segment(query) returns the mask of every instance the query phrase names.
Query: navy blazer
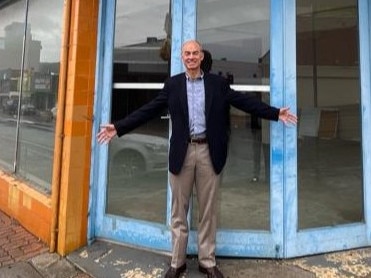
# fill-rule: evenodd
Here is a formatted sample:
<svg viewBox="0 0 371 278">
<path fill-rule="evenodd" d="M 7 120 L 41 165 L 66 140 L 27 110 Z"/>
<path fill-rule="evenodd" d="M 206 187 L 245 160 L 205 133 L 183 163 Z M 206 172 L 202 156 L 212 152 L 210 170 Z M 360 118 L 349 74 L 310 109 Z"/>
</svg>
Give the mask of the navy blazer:
<svg viewBox="0 0 371 278">
<path fill-rule="evenodd" d="M 214 74 L 204 74 L 205 98 L 206 134 L 212 163 L 216 174 L 220 173 L 226 163 L 230 130 L 230 105 L 231 105 L 245 112 L 250 113 L 262 118 L 277 121 L 279 116 L 279 109 L 268 105 L 254 97 L 232 90 L 225 78 Z M 160 114 L 166 108 L 168 108 L 172 123 L 172 129 L 170 141 L 169 162 L 169 171 L 174 174 L 178 174 L 181 170 L 186 154 L 190 135 L 185 73 L 181 73 L 170 78 L 166 81 L 162 90 L 155 99 L 146 104 L 123 119 L 113 123 L 117 131 L 119 137 L 131 131 L 144 123 Z"/>
</svg>

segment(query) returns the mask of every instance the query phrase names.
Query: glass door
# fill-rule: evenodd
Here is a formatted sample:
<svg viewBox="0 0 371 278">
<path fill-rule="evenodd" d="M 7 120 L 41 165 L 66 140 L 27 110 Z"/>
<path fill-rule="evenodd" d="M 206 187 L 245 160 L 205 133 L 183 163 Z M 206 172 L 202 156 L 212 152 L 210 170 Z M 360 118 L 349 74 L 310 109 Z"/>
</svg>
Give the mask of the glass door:
<svg viewBox="0 0 371 278">
<path fill-rule="evenodd" d="M 298 106 L 301 112 L 301 121 L 298 134 L 298 203 L 299 221 L 298 225 L 300 230 L 311 228 L 361 222 L 364 222 L 363 199 L 363 186 L 362 151 L 360 102 L 360 79 L 358 11 L 357 0 L 343 2 L 321 1 L 306 1 L 298 0 L 296 5 L 297 47 L 297 92 Z"/>
<path fill-rule="evenodd" d="M 170 234 L 166 225 L 167 217 L 167 200 L 169 120 L 166 109 L 156 118 L 120 138 L 115 137 L 109 145 L 97 146 L 97 155 L 102 158 L 95 162 L 99 174 L 96 192 L 97 196 L 95 226 L 93 232 L 97 237 L 164 250 L 170 250 Z M 100 123 L 113 122 L 126 116 L 144 104 L 156 97 L 164 82 L 170 75 L 171 49 L 171 29 L 170 0 L 166 0 L 143 3 L 131 0 L 122 0 L 118 1 L 101 1 L 100 44 L 98 65 L 101 61 L 101 73 L 97 73 L 102 80 L 101 85 L 98 81 L 98 107 L 96 113 L 101 118 Z"/>
<path fill-rule="evenodd" d="M 369 17 L 367 8 L 363 8 L 367 1 L 348 0 L 342 1 L 296 0 L 296 95 L 300 121 L 298 126 L 297 151 L 298 166 L 297 175 L 297 202 L 290 204 L 286 210 L 296 216 L 297 222 L 287 223 L 288 227 L 286 237 L 287 257 L 304 255 L 353 248 L 367 245 L 366 216 L 367 185 L 364 171 L 367 167 L 363 158 L 368 147 L 363 140 L 362 130 L 369 130 L 366 111 L 361 111 L 370 104 L 365 102 L 369 98 L 369 88 L 362 86 L 362 76 L 369 76 L 362 64 L 362 58 L 369 63 L 369 51 L 364 46 L 368 38 L 367 24 L 361 26 L 360 21 Z"/>
<path fill-rule="evenodd" d="M 146 103 L 156 97 L 165 79 L 169 77 L 171 42 L 170 5 L 169 0 L 154 2 L 150 4 L 140 4 L 132 0 L 116 1 L 115 31 L 114 35 L 112 91 L 110 121 L 115 121 L 123 118 Z M 156 118 L 136 129 L 122 138 L 115 138 L 109 146 L 109 162 L 106 213 L 124 217 L 160 223 L 166 223 L 166 199 L 168 139 L 169 122 L 166 109 Z"/>
<path fill-rule="evenodd" d="M 93 134 L 97 133 L 99 125 L 122 117 L 155 97 L 166 77 L 184 71 L 180 55 L 182 42 L 196 37 L 211 54 L 213 59 L 211 71 L 224 76 L 235 90 L 254 95 L 276 107 L 288 106 L 299 115 L 298 127 L 286 127 L 281 123 L 261 121 L 232 108 L 230 112 L 231 120 L 231 138 L 228 159 L 219 193 L 219 223 L 217 235 L 217 256 L 285 258 L 365 246 L 369 244 L 370 189 L 369 159 L 370 145 L 365 138 L 370 138 L 370 43 L 369 32 L 371 8 L 367 0 L 322 1 L 271 0 L 163 0 L 143 3 L 131 0 L 101 1 L 98 46 L 95 119 Z M 92 181 L 89 230 L 89 238 L 101 238 L 155 249 L 171 251 L 170 220 L 171 192 L 168 185 L 167 156 L 168 138 L 172 128 L 165 110 L 158 118 L 106 146 L 99 146 L 93 138 Z M 197 204 L 195 194 L 189 217 L 191 230 L 188 247 L 189 254 L 197 254 Z"/>
<path fill-rule="evenodd" d="M 181 43 L 196 37 L 213 56 L 212 71 L 227 78 L 233 88 L 247 94 L 253 94 L 266 102 L 271 103 L 270 75 L 271 35 L 271 8 L 269 0 L 243 1 L 233 0 L 232 5 L 223 1 L 155 1 L 149 6 L 130 0 L 102 2 L 98 59 L 98 75 L 95 115 L 98 120 L 95 126 L 96 132 L 101 124 L 123 117 L 155 96 L 166 77 L 184 70 L 181 60 Z M 94 149 L 92 176 L 93 181 L 91 210 L 92 214 L 89 232 L 91 238 L 100 238 L 163 250 L 170 250 L 170 207 L 171 193 L 168 186 L 167 165 L 167 142 L 171 125 L 167 118 L 167 111 L 163 111 L 159 118 L 114 141 L 108 146 L 99 146 L 93 141 Z M 262 122 L 232 108 L 231 113 L 232 129 L 229 160 L 224 171 L 219 203 L 219 224 L 217 236 L 217 255 L 268 257 L 281 257 L 283 253 L 282 244 L 282 193 L 282 182 L 272 183 L 272 179 L 282 181 L 281 155 L 283 147 L 282 135 L 277 134 L 275 144 L 270 144 L 271 123 L 267 122 Z M 189 215 L 191 227 L 188 248 L 190 254 L 197 254 L 197 216 L 197 205 L 194 201 Z M 284 126 L 277 123 L 271 124 L 276 133 L 282 133 Z"/>
<path fill-rule="evenodd" d="M 223 178 L 219 191 L 217 249 L 218 255 L 232 256 L 267 257 L 282 257 L 282 203 L 271 200 L 281 200 L 281 183 L 271 184 L 271 168 L 279 170 L 279 160 L 271 160 L 270 122 L 256 118 L 232 107 L 230 111 L 231 127 L 228 160 L 223 172 Z M 226 1 L 212 1 L 198 0 L 197 5 L 197 21 L 196 36 L 203 46 L 212 55 L 212 63 L 211 72 L 222 76 L 228 81 L 232 88 L 245 94 L 252 95 L 270 104 L 271 100 L 270 80 L 271 38 L 271 6 L 270 0 L 243 1 L 238 0 Z M 194 196 L 191 227 L 196 231 L 197 227 L 198 214 L 196 194 Z"/>
</svg>

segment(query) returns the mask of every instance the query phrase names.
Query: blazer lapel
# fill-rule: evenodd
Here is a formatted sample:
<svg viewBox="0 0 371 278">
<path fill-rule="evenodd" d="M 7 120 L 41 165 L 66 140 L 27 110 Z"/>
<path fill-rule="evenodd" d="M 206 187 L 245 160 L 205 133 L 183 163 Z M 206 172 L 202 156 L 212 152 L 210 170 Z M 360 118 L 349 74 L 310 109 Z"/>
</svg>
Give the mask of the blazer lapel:
<svg viewBox="0 0 371 278">
<path fill-rule="evenodd" d="M 205 74 L 204 77 L 205 98 L 205 110 L 206 120 L 209 114 L 213 98 L 213 93 L 212 95 L 213 89 L 213 87 L 211 82 L 210 81 L 208 74 Z"/>
<path fill-rule="evenodd" d="M 187 90 L 186 79 L 185 74 L 180 76 L 180 81 L 179 79 L 180 85 L 180 94 L 179 98 L 181 103 L 181 107 L 182 107 L 185 119 L 187 119 L 187 126 L 189 125 L 189 121 L 188 117 L 189 117 L 188 111 L 188 107 Z"/>
</svg>

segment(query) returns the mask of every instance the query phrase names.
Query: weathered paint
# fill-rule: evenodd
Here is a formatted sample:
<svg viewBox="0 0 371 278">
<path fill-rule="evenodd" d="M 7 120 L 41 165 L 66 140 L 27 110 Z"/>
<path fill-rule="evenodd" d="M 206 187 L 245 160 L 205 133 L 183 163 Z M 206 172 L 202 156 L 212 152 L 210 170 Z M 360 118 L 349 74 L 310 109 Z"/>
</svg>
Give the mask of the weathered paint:
<svg viewBox="0 0 371 278">
<path fill-rule="evenodd" d="M 94 131 L 97 132 L 101 123 L 108 122 L 110 118 L 109 114 L 110 110 L 112 82 L 112 67 L 113 47 L 114 25 L 115 11 L 116 1 L 109 1 L 105 2 L 101 2 L 101 6 L 99 12 L 99 36 L 97 56 L 97 63 L 96 90 L 94 112 Z M 103 223 L 106 198 L 107 170 L 108 156 L 108 146 L 104 145 L 98 145 L 93 137 L 92 140 L 94 141 L 91 178 L 90 214 L 90 218 L 89 240 L 99 236 L 104 228 L 104 223 Z M 107 100 L 102 102 L 102 99 Z"/>
<path fill-rule="evenodd" d="M 371 182 L 371 172 L 367 169 L 371 169 L 371 146 L 369 143 L 371 136 L 371 54 L 370 56 L 371 48 L 371 5 L 369 1 L 365 0 L 359 0 L 359 40 L 360 50 L 361 90 L 362 135 L 363 151 L 363 171 L 364 177 L 363 181 L 364 187 L 364 206 L 365 222 L 367 226 L 366 231 L 369 246 L 371 243 L 371 192 L 370 188 Z"/>
<path fill-rule="evenodd" d="M 271 150 L 270 197 L 270 219 L 272 236 L 276 246 L 276 257 L 283 257 L 283 224 L 284 206 L 283 202 L 284 186 L 284 163 L 284 134 L 283 130 L 284 126 L 280 123 L 271 122 L 270 127 L 271 139 L 270 146 Z M 270 72 L 270 95 L 271 105 L 278 107 L 282 106 L 284 102 L 284 98 L 283 94 L 285 90 L 284 83 L 284 49 L 284 18 L 285 16 L 283 12 L 284 8 L 284 0 L 271 1 L 271 21 L 270 25 L 271 29 L 270 50 L 271 55 L 270 60 L 271 65 Z"/>
</svg>

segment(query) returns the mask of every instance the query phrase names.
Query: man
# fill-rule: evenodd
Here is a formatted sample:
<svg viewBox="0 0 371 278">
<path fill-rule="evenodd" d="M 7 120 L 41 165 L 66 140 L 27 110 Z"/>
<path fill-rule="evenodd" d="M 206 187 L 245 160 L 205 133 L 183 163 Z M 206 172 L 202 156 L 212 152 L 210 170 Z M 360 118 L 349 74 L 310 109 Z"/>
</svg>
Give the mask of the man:
<svg viewBox="0 0 371 278">
<path fill-rule="evenodd" d="M 200 66 L 204 56 L 201 44 L 193 39 L 184 43 L 182 47 L 182 60 L 187 72 L 173 76 L 166 81 L 164 87 L 157 97 L 128 116 L 112 124 L 103 125 L 97 136 L 99 143 L 107 143 L 116 135 L 121 136 L 127 133 L 156 116 L 167 107 L 171 116 L 172 126 L 172 134 L 170 140 L 169 160 L 170 182 L 172 193 L 171 229 L 172 235 L 172 256 L 171 265 L 164 278 L 178 278 L 186 269 L 186 250 L 188 238 L 188 231 L 187 214 L 193 185 L 196 189 L 199 209 L 198 246 L 199 271 L 206 274 L 208 278 L 223 278 L 223 275 L 217 267 L 215 257 L 217 218 L 217 192 L 221 179 L 221 173 L 226 162 L 230 128 L 229 109 L 230 105 L 259 117 L 272 120 L 280 120 L 286 124 L 296 123 L 297 117 L 286 108 L 276 109 L 252 97 L 231 90 L 225 78 L 212 74 L 205 73 L 201 70 Z"/>
</svg>

